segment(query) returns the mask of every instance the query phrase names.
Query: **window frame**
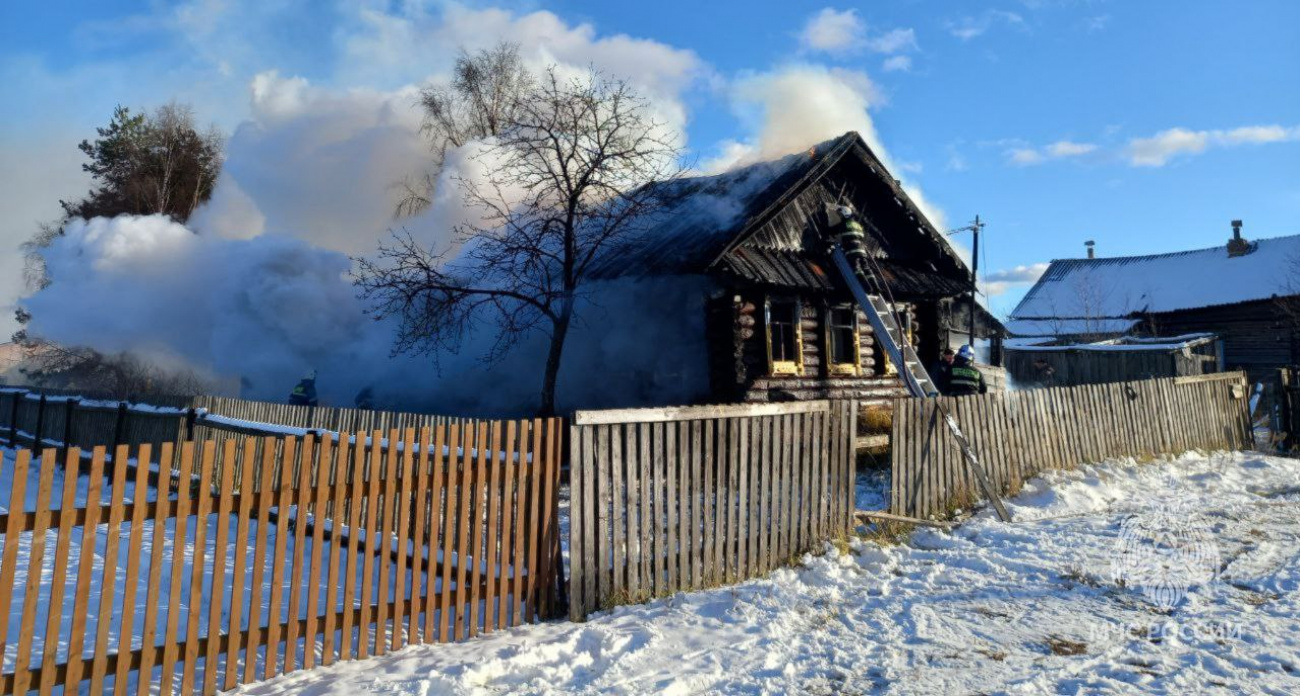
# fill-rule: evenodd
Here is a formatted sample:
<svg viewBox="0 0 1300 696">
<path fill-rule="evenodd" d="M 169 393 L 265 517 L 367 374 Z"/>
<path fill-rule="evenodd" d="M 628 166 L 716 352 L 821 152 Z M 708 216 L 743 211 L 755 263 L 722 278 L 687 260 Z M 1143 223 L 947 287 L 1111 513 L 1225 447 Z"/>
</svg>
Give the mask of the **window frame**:
<svg viewBox="0 0 1300 696">
<path fill-rule="evenodd" d="M 828 371 L 831 376 L 858 376 L 861 372 L 861 329 L 859 313 L 854 305 L 850 304 L 829 305 L 825 310 L 825 327 Z M 847 356 L 836 356 L 836 331 L 848 331 L 851 337 L 852 352 Z M 837 324 L 835 318 L 836 312 L 848 312 L 850 318 L 849 325 Z M 837 358 L 849 358 L 842 361 Z"/>
<path fill-rule="evenodd" d="M 798 297 L 773 297 L 769 295 L 765 299 L 765 326 L 769 373 L 773 376 L 800 376 L 804 375 L 802 331 L 801 329 L 802 303 Z M 793 341 L 793 350 L 796 360 L 777 360 L 774 344 L 774 327 L 772 307 L 774 301 L 778 304 L 789 304 L 792 308 L 792 321 L 790 325 Z"/>
</svg>

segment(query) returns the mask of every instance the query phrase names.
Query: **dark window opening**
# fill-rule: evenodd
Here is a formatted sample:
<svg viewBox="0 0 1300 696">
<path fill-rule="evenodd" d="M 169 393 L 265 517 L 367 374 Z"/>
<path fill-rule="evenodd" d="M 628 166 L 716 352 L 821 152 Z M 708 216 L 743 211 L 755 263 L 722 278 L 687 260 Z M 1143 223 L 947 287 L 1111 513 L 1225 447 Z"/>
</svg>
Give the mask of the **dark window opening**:
<svg viewBox="0 0 1300 696">
<path fill-rule="evenodd" d="M 859 339 L 856 311 L 851 307 L 837 307 L 830 310 L 828 319 L 830 364 L 843 370 L 845 366 L 851 367 L 855 373 L 859 357 L 858 351 Z"/>
<path fill-rule="evenodd" d="M 799 307 L 797 302 L 790 300 L 771 300 L 768 307 L 768 321 L 771 356 L 774 372 L 788 373 L 793 372 L 798 373 L 801 369 L 801 357 L 799 347 Z"/>
</svg>

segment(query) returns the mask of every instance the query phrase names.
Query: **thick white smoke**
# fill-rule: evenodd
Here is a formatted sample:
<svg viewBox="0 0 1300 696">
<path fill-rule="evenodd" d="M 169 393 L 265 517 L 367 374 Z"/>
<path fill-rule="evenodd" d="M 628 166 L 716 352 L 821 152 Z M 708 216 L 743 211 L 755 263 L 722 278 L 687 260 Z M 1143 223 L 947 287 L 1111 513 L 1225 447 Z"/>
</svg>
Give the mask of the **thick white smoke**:
<svg viewBox="0 0 1300 696">
<path fill-rule="evenodd" d="M 486 367 L 478 360 L 495 336 L 490 326 L 470 336 L 459 354 L 442 356 L 439 371 L 427 356 L 390 356 L 394 326 L 369 319 L 348 278 L 349 255 L 371 254 L 394 226 L 404 227 L 427 245 L 446 245 L 454 223 L 465 218 L 453 177 L 480 178 L 474 144 L 450 154 L 433 207 L 414 219 L 394 220 L 402 179 L 420 177 L 430 161 L 414 102 L 420 84 L 445 81 L 461 44 L 470 52 L 504 40 L 517 42 L 527 65 L 536 70 L 555 64 L 565 74 L 580 74 L 593 67 L 630 81 L 669 127 L 685 130 L 685 94 L 709 71 L 692 52 L 624 35 L 598 36 L 590 25 L 569 25 L 547 11 L 521 15 L 497 9 L 472 10 L 450 4 L 437 14 L 363 11 L 360 28 L 342 41 L 339 74 L 328 86 L 267 70 L 252 78 L 247 118 L 229 135 L 226 165 L 212 200 L 192 217 L 188 228 L 155 216 L 74 221 L 46 255 L 54 284 L 22 301 L 35 315 L 30 332 L 61 343 L 89 346 L 106 352 L 131 351 L 166 361 L 180 360 L 229 382 L 242 381 L 244 397 L 281 400 L 305 371 L 318 370 L 320 394 L 329 403 L 348 406 L 360 388 L 374 386 L 383 406 L 462 414 L 524 413 L 537 405 L 547 338 L 539 333 L 525 341 L 502 363 Z M 571 334 L 560 382 L 560 405 L 634 405 L 648 397 L 684 402 L 698 398 L 707 385 L 702 303 L 703 287 L 628 281 L 598 288 L 599 304 L 580 308 L 584 323 Z M 783 155 L 852 129 L 860 132 L 885 159 L 869 110 L 879 97 L 863 73 L 798 66 L 741 79 L 729 95 L 753 136 L 731 144 L 723 167 Z M 618 376 L 619 389 L 609 389 L 609 375 Z"/>
<path fill-rule="evenodd" d="M 347 256 L 287 237 L 268 235 L 242 241 L 198 234 L 162 216 L 75 219 L 45 254 L 53 284 L 25 301 L 34 314 L 33 332 L 68 345 L 89 345 L 106 352 L 129 351 L 155 358 L 180 358 L 213 376 L 244 378 L 248 395 L 280 399 L 308 369 L 320 370 L 336 403 L 346 403 L 362 386 L 384 380 L 393 366 L 385 359 L 390 339 L 389 329 L 368 320 L 346 276 L 350 263 Z"/>
<path fill-rule="evenodd" d="M 732 89 L 732 100 L 738 115 L 751 131 L 749 138 L 724 142 L 716 158 L 703 164 L 706 171 L 720 171 L 805 150 L 811 145 L 856 130 L 895 177 L 899 177 L 909 196 L 937 228 L 944 229 L 947 223 L 943 212 L 925 198 L 919 186 L 905 178 L 892 160 L 877 131 L 871 109 L 884 100 L 875 83 L 863 72 L 811 64 L 794 64 L 773 71 L 751 75 L 736 82 Z"/>
</svg>

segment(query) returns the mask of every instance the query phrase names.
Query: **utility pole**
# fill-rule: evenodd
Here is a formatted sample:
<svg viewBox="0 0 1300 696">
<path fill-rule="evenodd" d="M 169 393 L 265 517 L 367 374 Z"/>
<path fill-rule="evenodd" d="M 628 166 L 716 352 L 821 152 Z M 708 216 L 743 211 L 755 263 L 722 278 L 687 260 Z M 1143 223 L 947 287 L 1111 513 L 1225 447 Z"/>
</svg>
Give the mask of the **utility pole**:
<svg viewBox="0 0 1300 696">
<path fill-rule="evenodd" d="M 980 248 L 980 235 L 983 225 L 978 214 L 975 219 L 971 226 L 973 233 L 973 246 L 971 280 L 971 293 L 969 311 L 969 345 L 974 351 L 976 333 L 975 329 L 976 321 L 977 286 L 978 268 Z"/>
<path fill-rule="evenodd" d="M 973 350 L 975 346 L 976 306 L 978 293 L 977 284 L 981 229 L 985 225 L 977 214 L 971 225 L 951 230 L 946 234 L 950 236 L 959 232 L 969 231 L 973 232 L 973 246 L 972 255 L 968 330 L 969 332 L 968 343 Z"/>
</svg>

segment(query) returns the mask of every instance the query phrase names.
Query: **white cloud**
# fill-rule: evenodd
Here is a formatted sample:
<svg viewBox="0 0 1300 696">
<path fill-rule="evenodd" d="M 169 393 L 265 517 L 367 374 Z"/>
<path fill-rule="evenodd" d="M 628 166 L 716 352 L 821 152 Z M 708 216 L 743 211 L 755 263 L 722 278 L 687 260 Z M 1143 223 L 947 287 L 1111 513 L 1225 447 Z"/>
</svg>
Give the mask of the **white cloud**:
<svg viewBox="0 0 1300 696">
<path fill-rule="evenodd" d="M 877 34 L 870 32 L 867 25 L 853 9 L 840 11 L 827 7 L 810 17 L 799 36 L 800 46 L 804 51 L 846 55 L 860 52 L 864 50 L 889 55 L 919 50 L 914 28 L 897 28 Z M 886 70 L 907 69 L 912 61 L 901 56 L 896 56 L 899 60 L 886 61 Z"/>
<path fill-rule="evenodd" d="M 1080 143 L 1062 140 L 1051 144 L 1047 146 L 1046 150 L 1049 155 L 1053 157 L 1070 157 L 1084 155 L 1094 152 L 1097 148 L 1096 144 L 1086 143 Z"/>
<path fill-rule="evenodd" d="M 1037 281 L 1047 269 L 1050 264 L 1043 262 L 1033 264 L 1017 266 L 1012 268 L 999 270 L 986 274 L 982 282 L 983 292 L 990 297 L 1000 295 L 1017 286 L 1031 284 Z"/>
<path fill-rule="evenodd" d="M 1027 29 L 1027 25 L 1022 16 L 1014 12 L 995 10 L 989 10 L 977 16 L 966 16 L 946 23 L 946 27 L 950 34 L 964 41 L 968 41 L 986 33 L 996 24 L 1002 24 L 1021 29 Z"/>
<path fill-rule="evenodd" d="M 1024 166 L 1036 164 L 1043 162 L 1045 158 L 1041 153 L 1034 149 L 1030 148 L 1013 148 L 1007 152 L 1010 161 L 1015 164 Z"/>
<path fill-rule="evenodd" d="M 881 68 L 886 72 L 892 72 L 899 71 L 903 72 L 910 71 L 912 64 L 912 57 L 905 55 L 897 55 L 889 58 L 884 61 Z"/>
<path fill-rule="evenodd" d="M 1240 127 L 1228 130 L 1201 130 L 1195 131 L 1179 127 L 1168 129 L 1147 138 L 1137 138 L 1130 140 L 1127 152 L 1130 164 L 1137 166 L 1160 167 L 1179 155 L 1193 155 L 1202 153 L 1211 147 L 1228 147 L 1246 144 L 1264 144 L 1291 141 L 1300 141 L 1300 126 L 1286 127 L 1275 125 Z"/>
<path fill-rule="evenodd" d="M 867 39 L 866 44 L 869 49 L 877 53 L 892 54 L 910 50 L 914 50 L 918 48 L 914 29 L 909 28 L 905 29 L 895 29 L 878 36 Z"/>
<path fill-rule="evenodd" d="M 1294 127 L 1290 129 L 1275 125 L 1269 126 L 1253 126 L 1236 128 L 1222 133 L 1215 131 L 1210 132 L 1224 144 L 1258 144 L 1278 142 L 1300 139 L 1300 126 Z"/>
<path fill-rule="evenodd" d="M 388 12 L 364 7 L 357 12 L 357 29 L 343 41 L 342 76 L 344 83 L 397 86 L 445 78 L 462 46 L 470 51 L 489 48 L 502 40 L 517 43 L 524 61 L 535 71 L 556 64 L 578 71 L 591 66 L 628 81 L 660 107 L 673 126 L 684 126 L 686 115 L 680 100 L 681 93 L 706 74 L 707 68 L 693 51 L 623 34 L 600 35 L 592 24 L 571 24 L 547 10 L 521 14 L 498 8 L 476 9 L 452 3 L 436 14 L 426 12 L 419 3 L 395 3 L 396 8 Z"/>
<path fill-rule="evenodd" d="M 1092 153 L 1098 149 L 1097 145 L 1090 143 L 1082 143 L 1065 140 L 1061 140 L 1050 144 L 1040 149 L 1023 145 L 1019 145 L 1006 151 L 1008 159 L 1013 165 L 1026 166 L 1041 164 L 1051 159 L 1060 159 L 1083 156 Z"/>
<path fill-rule="evenodd" d="M 839 11 L 829 7 L 821 10 L 808 20 L 799 36 L 801 45 L 807 50 L 833 53 L 850 51 L 859 46 L 864 37 L 866 28 L 865 24 L 854 9 Z"/>
</svg>

